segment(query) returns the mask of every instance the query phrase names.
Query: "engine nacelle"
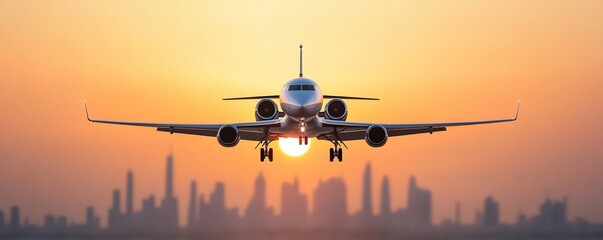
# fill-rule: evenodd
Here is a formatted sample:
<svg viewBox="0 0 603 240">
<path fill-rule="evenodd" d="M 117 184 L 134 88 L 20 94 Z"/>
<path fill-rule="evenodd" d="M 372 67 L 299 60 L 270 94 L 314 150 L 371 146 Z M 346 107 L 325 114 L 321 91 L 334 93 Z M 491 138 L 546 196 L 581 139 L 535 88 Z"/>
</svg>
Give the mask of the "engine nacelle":
<svg viewBox="0 0 603 240">
<path fill-rule="evenodd" d="M 219 128 L 217 135 L 217 139 L 221 146 L 226 147 L 233 147 L 237 145 L 240 139 L 239 132 L 235 125 L 224 125 L 223 126 Z"/>
<path fill-rule="evenodd" d="M 380 147 L 382 146 L 387 142 L 388 136 L 387 130 L 383 126 L 379 125 L 372 125 L 366 130 L 366 134 L 365 139 L 368 145 L 372 147 Z"/>
<path fill-rule="evenodd" d="M 273 100 L 269 99 L 262 99 L 256 104 L 256 108 L 255 115 L 256 121 L 269 120 L 276 119 L 278 116 L 278 109 L 277 105 Z"/>
<path fill-rule="evenodd" d="M 325 109 L 325 118 L 333 120 L 345 121 L 347 117 L 348 112 L 347 110 L 347 106 L 343 100 L 341 99 L 332 99 L 326 104 Z"/>
</svg>

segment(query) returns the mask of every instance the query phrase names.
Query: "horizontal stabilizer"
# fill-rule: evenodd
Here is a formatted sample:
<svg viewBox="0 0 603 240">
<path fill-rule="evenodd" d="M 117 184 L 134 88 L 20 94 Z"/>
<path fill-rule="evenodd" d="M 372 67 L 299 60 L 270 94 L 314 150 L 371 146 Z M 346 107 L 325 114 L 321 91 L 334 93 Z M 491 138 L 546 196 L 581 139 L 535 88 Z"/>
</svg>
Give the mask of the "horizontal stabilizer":
<svg viewBox="0 0 603 240">
<path fill-rule="evenodd" d="M 323 98 L 333 99 L 334 98 L 344 99 L 355 100 L 379 100 L 379 98 L 360 97 L 349 96 L 345 96 L 329 95 L 323 95 Z"/>
<path fill-rule="evenodd" d="M 260 99 L 270 98 L 269 99 L 279 98 L 279 95 L 266 95 L 262 96 L 254 96 L 242 97 L 224 98 L 221 100 L 245 100 Z"/>
</svg>

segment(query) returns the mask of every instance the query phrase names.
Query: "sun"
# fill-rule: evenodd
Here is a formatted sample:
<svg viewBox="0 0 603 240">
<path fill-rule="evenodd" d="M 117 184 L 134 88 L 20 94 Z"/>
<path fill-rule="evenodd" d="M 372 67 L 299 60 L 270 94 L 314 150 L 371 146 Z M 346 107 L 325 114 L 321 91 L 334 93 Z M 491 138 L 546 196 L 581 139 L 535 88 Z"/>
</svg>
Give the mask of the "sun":
<svg viewBox="0 0 603 240">
<path fill-rule="evenodd" d="M 285 154 L 289 156 L 296 157 L 300 156 L 304 154 L 309 150 L 311 143 L 310 139 L 308 139 L 308 145 L 299 145 L 299 141 L 298 138 L 279 138 L 279 145 L 281 149 Z"/>
</svg>

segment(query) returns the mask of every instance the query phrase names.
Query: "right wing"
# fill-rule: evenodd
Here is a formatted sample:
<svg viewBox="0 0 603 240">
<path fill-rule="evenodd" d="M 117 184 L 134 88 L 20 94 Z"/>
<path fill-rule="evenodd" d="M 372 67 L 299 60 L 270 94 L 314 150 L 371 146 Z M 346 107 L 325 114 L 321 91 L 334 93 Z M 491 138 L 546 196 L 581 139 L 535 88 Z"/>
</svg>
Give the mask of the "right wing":
<svg viewBox="0 0 603 240">
<path fill-rule="evenodd" d="M 343 121 L 324 119 L 322 125 L 324 127 L 332 127 L 337 130 L 337 137 L 342 140 L 357 140 L 364 139 L 368 128 L 373 125 L 378 125 L 382 126 L 387 130 L 388 136 L 398 136 L 425 133 L 431 133 L 441 131 L 446 131 L 447 127 L 472 125 L 496 123 L 507 122 L 511 122 L 517 120 L 519 115 L 520 104 L 518 103 L 515 116 L 511 118 L 488 120 L 476 121 L 454 122 L 417 123 L 386 124 L 374 123 L 349 122 Z M 319 139 L 324 140 L 333 140 L 335 137 L 334 132 L 319 136 Z"/>
<path fill-rule="evenodd" d="M 87 120 L 91 122 L 98 123 L 122 125 L 134 126 L 151 127 L 157 128 L 157 131 L 186 134 L 216 137 L 219 129 L 225 125 L 233 125 L 239 129 L 240 138 L 243 140 L 248 140 L 257 141 L 262 140 L 264 135 L 262 131 L 266 128 L 275 127 L 280 127 L 280 119 L 271 120 L 225 124 L 213 124 L 165 123 L 136 122 L 105 120 L 91 119 L 89 114 L 86 102 L 85 104 L 85 108 Z M 273 135 L 268 137 L 274 137 Z"/>
</svg>

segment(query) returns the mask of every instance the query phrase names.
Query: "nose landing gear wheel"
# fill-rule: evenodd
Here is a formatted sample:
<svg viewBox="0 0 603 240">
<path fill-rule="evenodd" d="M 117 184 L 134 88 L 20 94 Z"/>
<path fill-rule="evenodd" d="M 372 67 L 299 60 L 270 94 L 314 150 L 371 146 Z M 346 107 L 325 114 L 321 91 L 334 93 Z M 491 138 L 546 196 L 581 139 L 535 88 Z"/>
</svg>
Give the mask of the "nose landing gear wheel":
<svg viewBox="0 0 603 240">
<path fill-rule="evenodd" d="M 304 136 L 304 145 L 308 145 L 308 136 Z"/>
<path fill-rule="evenodd" d="M 339 162 L 342 162 L 343 160 L 342 149 L 340 149 L 342 148 L 338 149 L 338 153 L 337 155 Z"/>
<path fill-rule="evenodd" d="M 299 145 L 302 145 L 302 136 L 299 136 Z"/>
<path fill-rule="evenodd" d="M 268 158 L 271 163 L 273 160 L 273 150 L 271 147 L 268 152 Z"/>
</svg>

